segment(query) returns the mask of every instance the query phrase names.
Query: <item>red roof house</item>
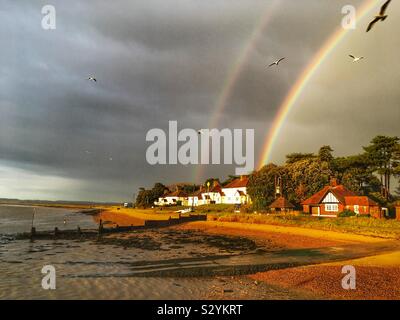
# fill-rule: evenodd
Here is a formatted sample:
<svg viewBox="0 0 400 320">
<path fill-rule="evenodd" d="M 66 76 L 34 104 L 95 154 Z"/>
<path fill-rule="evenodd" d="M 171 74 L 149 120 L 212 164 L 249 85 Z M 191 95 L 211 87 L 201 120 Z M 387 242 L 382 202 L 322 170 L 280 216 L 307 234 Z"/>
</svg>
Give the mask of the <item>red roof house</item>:
<svg viewBox="0 0 400 320">
<path fill-rule="evenodd" d="M 318 216 L 337 217 L 339 213 L 343 212 L 345 210 L 350 210 L 358 214 L 370 214 L 371 216 L 380 217 L 381 209 L 379 204 L 366 196 L 358 196 L 353 192 L 349 190 L 343 185 L 338 185 L 335 179 L 333 179 L 330 185 L 326 186 L 321 190 L 309 198 L 302 202 L 303 211 L 312 215 Z"/>
<path fill-rule="evenodd" d="M 294 207 L 295 209 L 294 205 L 289 202 L 285 197 L 281 196 L 280 196 L 269 206 L 272 211 L 284 212 L 288 212 L 293 211 Z"/>
</svg>

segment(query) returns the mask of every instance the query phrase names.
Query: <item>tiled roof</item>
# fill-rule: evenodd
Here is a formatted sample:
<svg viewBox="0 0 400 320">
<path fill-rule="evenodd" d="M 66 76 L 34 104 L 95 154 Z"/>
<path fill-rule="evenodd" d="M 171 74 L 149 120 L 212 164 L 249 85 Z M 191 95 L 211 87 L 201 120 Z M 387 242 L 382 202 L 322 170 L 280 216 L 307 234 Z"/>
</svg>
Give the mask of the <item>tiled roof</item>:
<svg viewBox="0 0 400 320">
<path fill-rule="evenodd" d="M 201 196 L 201 195 L 203 192 L 203 190 L 198 190 L 194 192 L 190 194 L 189 193 L 189 197 L 197 197 Z"/>
<path fill-rule="evenodd" d="M 270 206 L 270 208 L 294 208 L 294 205 L 290 203 L 287 199 L 283 197 L 278 197 Z"/>
<path fill-rule="evenodd" d="M 163 197 L 187 197 L 187 195 L 184 191 L 180 190 L 176 190 L 176 191 L 169 193 Z"/>
<path fill-rule="evenodd" d="M 207 188 L 200 193 L 204 194 L 213 193 L 218 193 L 222 196 L 226 195 L 222 192 L 222 189 L 220 185 L 219 184 L 214 186 L 208 190 L 207 189 Z"/>
<path fill-rule="evenodd" d="M 379 206 L 378 203 L 377 203 L 368 197 L 366 196 L 353 196 L 351 197 L 345 197 L 345 204 L 348 205 L 352 205 L 369 206 Z"/>
<path fill-rule="evenodd" d="M 223 187 L 226 188 L 236 188 L 247 187 L 247 186 L 249 179 L 247 176 L 246 177 L 242 177 L 234 180 L 225 186 Z"/>
<path fill-rule="evenodd" d="M 342 185 L 336 186 L 327 186 L 306 200 L 302 202 L 302 205 L 318 205 L 322 202 L 326 195 L 330 192 L 336 197 L 341 204 L 346 205 L 374 206 L 378 206 L 378 204 L 367 196 L 358 196 L 353 192 L 348 189 Z"/>
<path fill-rule="evenodd" d="M 349 197 L 356 196 L 356 194 L 348 189 L 342 185 L 337 185 L 339 186 L 326 186 L 321 190 L 309 198 L 302 202 L 303 205 L 317 205 L 321 203 L 324 198 L 329 192 L 333 193 L 340 203 L 345 204 L 345 197 Z"/>
</svg>

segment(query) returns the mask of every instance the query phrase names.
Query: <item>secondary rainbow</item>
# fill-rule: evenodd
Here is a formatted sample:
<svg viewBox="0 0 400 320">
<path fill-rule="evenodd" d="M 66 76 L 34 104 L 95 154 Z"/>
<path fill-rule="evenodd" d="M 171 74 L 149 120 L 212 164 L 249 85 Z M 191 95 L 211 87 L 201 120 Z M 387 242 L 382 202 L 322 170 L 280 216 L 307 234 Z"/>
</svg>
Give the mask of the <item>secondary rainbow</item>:
<svg viewBox="0 0 400 320">
<path fill-rule="evenodd" d="M 272 18 L 281 0 L 274 0 L 267 8 L 263 14 L 262 14 L 257 22 L 249 40 L 243 48 L 229 71 L 225 80 L 221 91 L 218 97 L 209 122 L 208 129 L 216 128 L 225 108 L 238 80 L 256 45 L 263 32 Z M 203 166 L 197 164 L 195 171 L 195 181 L 199 181 L 203 172 Z"/>
<path fill-rule="evenodd" d="M 325 43 L 322 47 L 312 59 L 289 92 L 282 103 L 269 131 L 267 133 L 261 156 L 259 162 L 259 167 L 261 167 L 269 161 L 272 152 L 276 141 L 279 134 L 290 112 L 307 85 L 317 70 L 329 56 L 330 54 L 335 48 L 345 37 L 350 31 L 340 27 Z M 359 10 L 358 8 L 358 22 L 377 5 L 382 2 L 379 0 L 366 0 L 363 4 Z"/>
</svg>

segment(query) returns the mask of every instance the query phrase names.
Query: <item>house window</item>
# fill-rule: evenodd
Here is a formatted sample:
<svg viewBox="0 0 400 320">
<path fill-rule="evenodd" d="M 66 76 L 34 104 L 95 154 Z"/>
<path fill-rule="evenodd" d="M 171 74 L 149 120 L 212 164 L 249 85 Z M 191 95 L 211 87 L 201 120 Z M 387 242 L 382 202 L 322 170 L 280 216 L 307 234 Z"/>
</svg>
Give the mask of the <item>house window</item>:
<svg viewBox="0 0 400 320">
<path fill-rule="evenodd" d="M 338 212 L 338 204 L 325 204 L 325 211 L 328 212 Z"/>
<path fill-rule="evenodd" d="M 357 214 L 361 213 L 359 211 L 359 205 L 354 205 L 354 212 Z"/>
</svg>

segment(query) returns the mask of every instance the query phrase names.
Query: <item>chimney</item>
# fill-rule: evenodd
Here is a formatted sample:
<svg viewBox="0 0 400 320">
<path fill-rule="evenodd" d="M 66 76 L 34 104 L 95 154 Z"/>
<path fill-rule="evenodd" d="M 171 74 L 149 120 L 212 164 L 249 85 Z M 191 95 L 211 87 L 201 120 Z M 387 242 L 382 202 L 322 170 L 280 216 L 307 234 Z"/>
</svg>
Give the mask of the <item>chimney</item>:
<svg viewBox="0 0 400 320">
<path fill-rule="evenodd" d="M 330 182 L 330 186 L 333 187 L 339 186 L 338 185 L 338 180 L 335 178 L 331 178 Z"/>
</svg>

